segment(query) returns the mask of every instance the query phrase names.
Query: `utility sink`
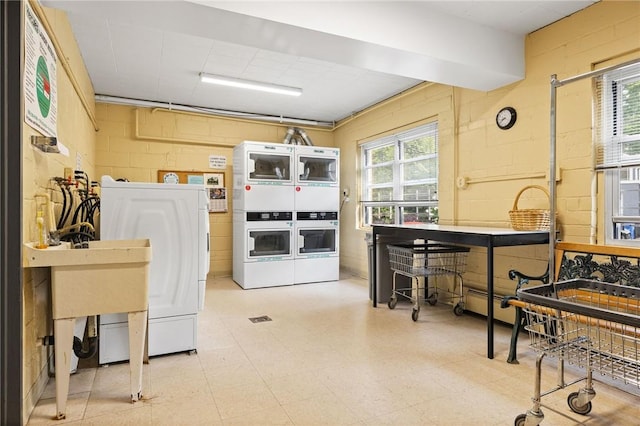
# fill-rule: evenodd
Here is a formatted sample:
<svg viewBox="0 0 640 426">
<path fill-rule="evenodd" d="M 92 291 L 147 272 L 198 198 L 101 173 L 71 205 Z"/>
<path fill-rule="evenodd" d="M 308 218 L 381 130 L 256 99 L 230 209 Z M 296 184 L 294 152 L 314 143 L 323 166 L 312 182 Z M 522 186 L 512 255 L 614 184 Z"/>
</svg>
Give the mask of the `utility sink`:
<svg viewBox="0 0 640 426">
<path fill-rule="evenodd" d="M 23 256 L 23 267 L 51 267 L 52 306 L 54 323 L 56 392 L 57 419 L 66 418 L 66 405 L 69 387 L 69 378 L 74 326 L 76 317 L 92 316 L 110 313 L 128 313 L 130 358 L 131 401 L 134 402 L 141 398 L 142 382 L 142 370 L 147 322 L 148 298 L 149 263 L 151 259 L 151 247 L 148 239 L 138 240 L 113 240 L 89 242 L 89 248 L 76 249 L 69 243 L 39 249 L 35 248 L 33 243 L 24 243 Z"/>
<path fill-rule="evenodd" d="M 51 267 L 53 319 L 70 318 L 104 314 L 147 310 L 148 298 L 148 285 L 149 263 L 151 259 L 151 248 L 148 238 L 137 240 L 114 240 L 89 242 L 89 248 L 75 249 L 69 242 L 43 249 L 34 248 L 34 243 L 28 243 L 24 245 L 23 267 Z"/>
</svg>

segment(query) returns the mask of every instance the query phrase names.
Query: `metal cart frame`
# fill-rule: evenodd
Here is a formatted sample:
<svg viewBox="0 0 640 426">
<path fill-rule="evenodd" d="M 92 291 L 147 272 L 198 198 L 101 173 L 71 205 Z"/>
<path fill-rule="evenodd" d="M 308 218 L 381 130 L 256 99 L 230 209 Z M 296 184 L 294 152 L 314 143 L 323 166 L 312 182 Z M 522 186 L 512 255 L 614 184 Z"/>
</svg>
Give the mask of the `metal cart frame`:
<svg viewBox="0 0 640 426">
<path fill-rule="evenodd" d="M 431 305 L 435 305 L 438 300 L 438 288 L 437 283 L 433 286 L 428 286 L 428 277 L 442 275 L 451 275 L 459 281 L 459 286 L 454 285 L 451 291 L 447 290 L 453 305 L 455 314 L 460 316 L 464 312 L 463 289 L 463 280 L 462 275 L 465 271 L 467 256 L 470 249 L 467 247 L 437 243 L 429 243 L 425 244 L 396 244 L 388 245 L 390 267 L 393 271 L 392 292 L 388 305 L 389 309 L 394 309 L 400 296 L 408 299 L 413 302 L 412 317 L 413 321 L 417 321 L 419 316 L 421 295 Z M 412 287 L 402 288 L 396 288 L 396 279 L 397 273 L 411 278 Z M 459 287 L 459 292 L 456 292 L 456 287 Z M 430 294 L 429 290 L 433 290 Z"/>
<path fill-rule="evenodd" d="M 592 410 L 591 400 L 595 397 L 592 381 L 593 371 L 640 387 L 640 363 L 638 359 L 640 340 L 640 288 L 583 279 L 575 279 L 562 282 L 526 288 L 517 292 L 528 321 L 525 327 L 530 337 L 530 347 L 537 352 L 533 407 L 524 414 L 518 415 L 515 420 L 515 426 L 536 426 L 545 418 L 540 407 L 541 397 L 585 379 L 580 379 L 568 384 L 564 382 L 564 361 L 586 369 L 585 387 L 568 395 L 567 401 L 570 409 L 576 413 L 586 415 Z M 558 358 L 558 386 L 548 392 L 541 393 L 541 364 L 545 355 Z"/>
</svg>

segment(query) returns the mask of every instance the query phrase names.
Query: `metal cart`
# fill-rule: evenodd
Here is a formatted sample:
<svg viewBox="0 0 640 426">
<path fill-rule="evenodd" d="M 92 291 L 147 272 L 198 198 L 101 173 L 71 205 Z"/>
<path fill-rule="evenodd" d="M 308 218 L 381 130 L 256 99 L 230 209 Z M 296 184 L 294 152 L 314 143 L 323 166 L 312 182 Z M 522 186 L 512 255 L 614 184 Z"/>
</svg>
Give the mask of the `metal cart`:
<svg viewBox="0 0 640 426">
<path fill-rule="evenodd" d="M 530 337 L 530 345 L 538 354 L 536 361 L 535 392 L 531 409 L 515 418 L 515 426 L 537 426 L 544 417 L 540 405 L 541 397 L 586 379 L 585 387 L 569 394 L 567 401 L 570 409 L 576 413 L 586 415 L 592 410 L 591 400 L 596 396 L 592 384 L 592 371 L 640 387 L 640 364 L 637 359 L 640 345 L 640 288 L 580 279 L 576 279 L 518 290 L 519 304 L 527 315 L 526 329 Z M 541 364 L 545 355 L 558 357 L 558 386 L 541 394 Z M 586 377 L 564 384 L 564 361 L 586 369 Z"/>
<path fill-rule="evenodd" d="M 426 244 L 400 244 L 388 245 L 390 267 L 393 271 L 392 292 L 388 305 L 389 309 L 394 309 L 398 300 L 398 296 L 404 297 L 413 302 L 412 317 L 413 321 L 417 321 L 419 316 L 421 295 L 431 305 L 435 305 L 438 300 L 438 285 L 429 286 L 429 277 L 441 275 L 454 275 L 454 281 L 453 289 L 447 291 L 454 305 L 454 313 L 461 316 L 464 311 L 463 292 L 463 282 L 462 275 L 465 271 L 467 255 L 470 249 L 466 247 L 436 243 L 428 243 Z M 412 288 L 396 288 L 396 279 L 397 273 L 411 278 Z M 455 288 L 460 287 L 458 292 Z M 456 278 L 459 286 L 455 282 Z"/>
</svg>

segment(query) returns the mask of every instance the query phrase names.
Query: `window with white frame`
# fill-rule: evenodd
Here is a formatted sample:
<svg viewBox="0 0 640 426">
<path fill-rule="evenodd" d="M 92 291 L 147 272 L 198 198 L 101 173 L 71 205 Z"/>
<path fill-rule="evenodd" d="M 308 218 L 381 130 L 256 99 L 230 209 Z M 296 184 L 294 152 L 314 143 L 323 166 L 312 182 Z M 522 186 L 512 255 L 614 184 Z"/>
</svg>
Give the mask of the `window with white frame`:
<svg viewBox="0 0 640 426">
<path fill-rule="evenodd" d="M 598 107 L 596 113 L 596 124 L 597 138 L 600 142 L 598 153 L 597 168 L 605 172 L 605 235 L 607 244 L 637 244 L 640 239 L 640 62 L 604 74 L 596 83 L 598 94 Z"/>
<path fill-rule="evenodd" d="M 382 224 L 438 223 L 438 132 L 437 121 L 363 144 L 361 148 L 362 192 L 362 222 L 364 226 Z"/>
</svg>

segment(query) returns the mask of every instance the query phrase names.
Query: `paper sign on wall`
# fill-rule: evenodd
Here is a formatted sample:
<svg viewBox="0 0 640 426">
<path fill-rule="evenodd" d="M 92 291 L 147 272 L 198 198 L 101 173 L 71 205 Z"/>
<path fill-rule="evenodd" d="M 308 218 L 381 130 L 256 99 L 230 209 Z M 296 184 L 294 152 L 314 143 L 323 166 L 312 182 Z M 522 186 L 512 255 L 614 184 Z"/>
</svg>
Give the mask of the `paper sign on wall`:
<svg viewBox="0 0 640 426">
<path fill-rule="evenodd" d="M 213 169 L 226 169 L 226 157 L 224 156 L 220 156 L 210 155 L 209 158 L 209 167 Z"/>
<path fill-rule="evenodd" d="M 57 57 L 52 43 L 43 26 L 27 2 L 25 4 L 24 45 L 25 51 L 24 58 L 24 69 L 23 90 L 25 113 L 25 122 L 39 131 L 45 136 L 57 137 L 57 76 L 56 71 Z"/>
</svg>

